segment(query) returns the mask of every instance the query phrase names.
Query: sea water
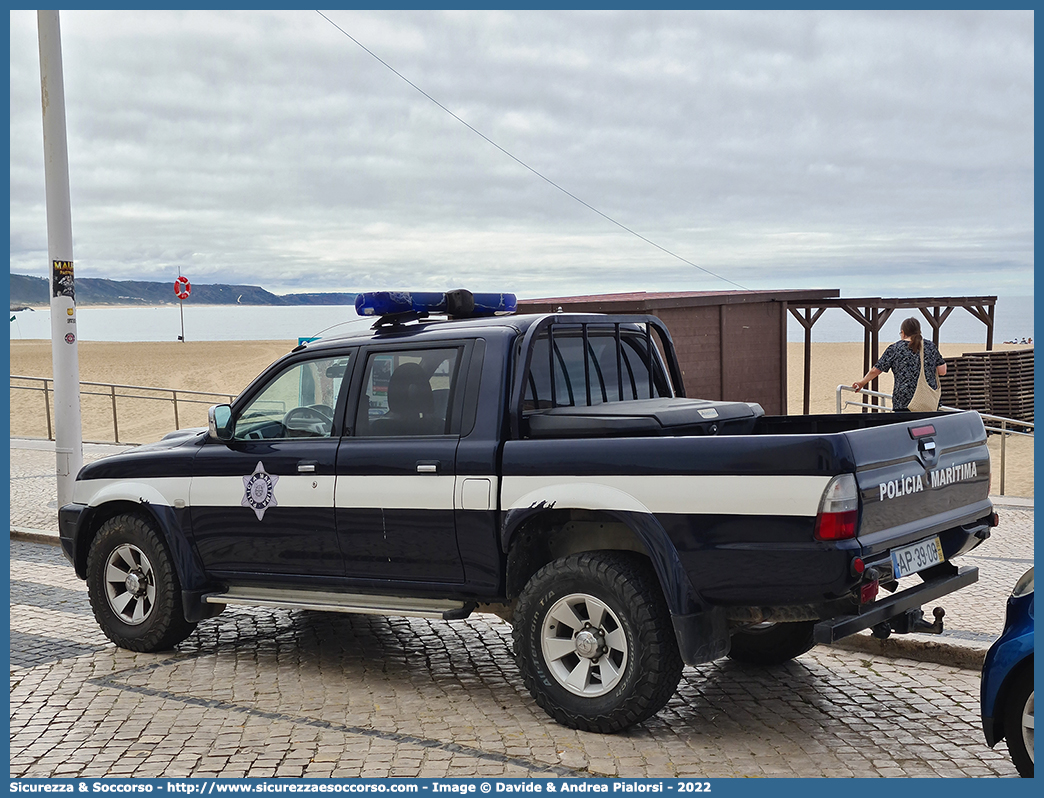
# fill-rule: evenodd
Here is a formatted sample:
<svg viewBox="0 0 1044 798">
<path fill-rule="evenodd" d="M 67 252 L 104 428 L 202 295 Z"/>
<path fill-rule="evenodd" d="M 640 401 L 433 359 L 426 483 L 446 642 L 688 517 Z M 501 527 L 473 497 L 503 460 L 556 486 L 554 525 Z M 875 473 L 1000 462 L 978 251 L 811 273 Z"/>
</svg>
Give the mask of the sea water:
<svg viewBox="0 0 1044 798">
<path fill-rule="evenodd" d="M 358 317 L 353 306 L 210 306 L 186 303 L 184 307 L 184 336 L 187 341 L 254 340 L 292 340 L 367 328 L 373 320 Z M 78 336 L 82 341 L 176 341 L 182 333 L 182 317 L 177 305 L 156 307 L 109 307 L 89 306 L 78 308 Z M 998 298 L 995 310 L 994 343 L 1033 337 L 1034 311 L 1032 296 Z M 842 310 L 832 308 L 825 311 L 812 329 L 812 342 L 846 342 L 863 340 L 863 327 Z M 985 343 L 986 326 L 964 308 L 956 308 L 942 326 L 941 341 L 959 343 Z M 49 309 L 11 312 L 10 335 L 12 339 L 47 339 L 51 338 Z M 911 315 L 920 319 L 925 337 L 931 337 L 931 328 L 918 310 L 896 310 L 883 327 L 880 338 L 883 345 L 898 339 L 901 320 Z M 804 328 L 791 316 L 788 320 L 788 341 L 804 341 Z"/>
<path fill-rule="evenodd" d="M 260 340 L 294 340 L 304 337 L 314 337 L 367 326 L 373 321 L 359 317 L 353 306 L 218 306 L 185 304 L 183 325 L 185 341 Z M 182 318 L 179 306 L 152 307 L 113 307 L 84 306 L 77 309 L 78 337 L 82 341 L 177 341 L 182 332 Z M 51 337 L 49 308 L 11 312 L 15 320 L 10 323 L 11 339 L 47 339 Z"/>
</svg>

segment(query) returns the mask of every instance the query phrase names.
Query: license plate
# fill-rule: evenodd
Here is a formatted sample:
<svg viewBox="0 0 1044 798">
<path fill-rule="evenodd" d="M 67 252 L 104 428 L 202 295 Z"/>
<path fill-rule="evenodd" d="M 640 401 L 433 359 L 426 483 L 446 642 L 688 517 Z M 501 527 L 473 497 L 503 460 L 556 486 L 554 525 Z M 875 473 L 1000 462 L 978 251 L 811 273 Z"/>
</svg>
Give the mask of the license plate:
<svg viewBox="0 0 1044 798">
<path fill-rule="evenodd" d="M 943 551 L 938 536 L 904 547 L 893 550 L 891 554 L 895 578 L 899 578 L 907 576 L 943 562 L 944 558 Z"/>
</svg>

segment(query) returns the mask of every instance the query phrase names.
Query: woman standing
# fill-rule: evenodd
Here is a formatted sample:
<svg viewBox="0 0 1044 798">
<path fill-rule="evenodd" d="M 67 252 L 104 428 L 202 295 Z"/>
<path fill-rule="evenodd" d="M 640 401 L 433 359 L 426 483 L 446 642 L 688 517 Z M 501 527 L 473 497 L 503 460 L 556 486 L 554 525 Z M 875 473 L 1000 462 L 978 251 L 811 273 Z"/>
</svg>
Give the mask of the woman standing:
<svg viewBox="0 0 1044 798">
<path fill-rule="evenodd" d="M 918 319 L 911 317 L 902 322 L 900 330 L 901 339 L 888 347 L 876 363 L 862 379 L 852 384 L 853 389 L 861 390 L 884 372 L 893 370 L 893 411 L 906 411 L 917 388 L 922 349 L 923 349 L 924 375 L 929 386 L 934 390 L 939 388 L 938 377 L 946 375 L 946 364 L 934 343 L 923 339 Z"/>
</svg>

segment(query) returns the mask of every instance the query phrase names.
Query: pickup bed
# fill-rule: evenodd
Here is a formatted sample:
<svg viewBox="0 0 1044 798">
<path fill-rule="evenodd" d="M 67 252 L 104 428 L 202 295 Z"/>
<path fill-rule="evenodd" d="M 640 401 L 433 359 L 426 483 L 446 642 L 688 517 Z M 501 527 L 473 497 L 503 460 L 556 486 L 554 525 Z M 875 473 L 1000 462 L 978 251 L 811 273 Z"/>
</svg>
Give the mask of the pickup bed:
<svg viewBox="0 0 1044 798">
<path fill-rule="evenodd" d="M 144 652 L 173 647 L 229 603 L 459 620 L 474 611 L 495 612 L 513 623 L 517 667 L 537 703 L 561 724 L 598 732 L 618 732 L 659 712 L 677 686 L 683 666 L 727 656 L 755 664 L 776 664 L 865 628 L 880 635 L 942 629 L 941 619 L 925 622 L 920 606 L 975 581 L 977 570 L 951 562 L 984 541 L 998 521 L 989 500 L 990 463 L 983 423 L 976 412 L 767 417 L 758 404 L 685 398 L 670 334 L 656 317 L 567 314 L 433 319 L 416 312 L 381 317 L 371 330 L 303 344 L 264 371 L 232 404 L 211 407 L 209 429 L 179 431 L 158 442 L 83 467 L 72 502 L 59 510 L 62 547 L 87 587 L 99 626 L 116 645 Z"/>
</svg>

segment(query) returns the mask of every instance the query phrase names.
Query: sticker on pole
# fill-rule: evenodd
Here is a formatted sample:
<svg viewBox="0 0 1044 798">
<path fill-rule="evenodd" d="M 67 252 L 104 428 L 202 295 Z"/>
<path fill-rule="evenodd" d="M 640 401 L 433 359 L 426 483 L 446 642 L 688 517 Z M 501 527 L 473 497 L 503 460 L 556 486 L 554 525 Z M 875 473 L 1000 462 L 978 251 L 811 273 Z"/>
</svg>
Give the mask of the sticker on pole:
<svg viewBox="0 0 1044 798">
<path fill-rule="evenodd" d="M 52 260 L 52 294 L 54 298 L 61 297 L 67 297 L 75 302 L 75 293 L 74 266 L 72 261 L 68 261 Z"/>
<path fill-rule="evenodd" d="M 187 299 L 191 292 L 191 286 L 189 280 L 183 276 L 179 276 L 175 282 L 174 287 L 175 293 L 178 298 L 182 300 Z"/>
</svg>

